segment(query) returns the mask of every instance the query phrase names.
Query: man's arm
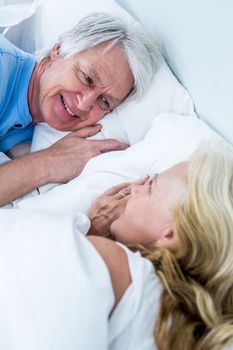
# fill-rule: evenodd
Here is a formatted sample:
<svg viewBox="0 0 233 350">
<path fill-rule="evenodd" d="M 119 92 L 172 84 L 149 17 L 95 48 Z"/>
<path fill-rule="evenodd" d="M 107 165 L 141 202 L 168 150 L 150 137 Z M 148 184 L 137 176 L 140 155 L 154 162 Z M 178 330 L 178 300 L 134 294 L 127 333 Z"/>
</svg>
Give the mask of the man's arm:
<svg viewBox="0 0 233 350">
<path fill-rule="evenodd" d="M 54 182 L 65 183 L 72 179 L 80 174 L 88 160 L 104 152 L 115 150 L 123 150 L 128 146 L 116 140 L 105 140 L 101 141 L 89 140 L 84 139 L 84 137 L 93 136 L 100 130 L 100 126 L 94 126 L 81 129 L 68 135 L 47 149 L 26 155 L 4 164 L 0 165 L 0 205 L 4 205 L 20 197 L 38 187 L 45 184 Z"/>
</svg>

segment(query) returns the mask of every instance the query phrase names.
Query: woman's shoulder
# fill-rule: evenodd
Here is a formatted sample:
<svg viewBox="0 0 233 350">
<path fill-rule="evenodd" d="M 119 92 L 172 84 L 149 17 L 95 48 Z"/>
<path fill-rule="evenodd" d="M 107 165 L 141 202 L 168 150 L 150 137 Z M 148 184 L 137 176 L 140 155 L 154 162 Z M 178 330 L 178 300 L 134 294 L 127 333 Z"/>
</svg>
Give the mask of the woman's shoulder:
<svg viewBox="0 0 233 350">
<path fill-rule="evenodd" d="M 131 283 L 132 280 L 129 265 L 127 253 L 125 251 L 121 246 L 110 240 L 102 237 L 92 236 L 87 236 L 87 238 L 92 244 L 95 248 L 104 261 L 109 271 L 115 298 L 115 305 L 118 304 L 123 295 Z"/>
<path fill-rule="evenodd" d="M 119 303 L 129 286 L 133 285 L 135 290 L 137 290 L 137 294 L 136 299 L 140 300 L 145 293 L 151 293 L 155 288 L 160 295 L 160 284 L 153 267 L 152 263 L 148 260 L 142 257 L 139 252 L 132 252 L 124 245 L 102 237 L 92 236 L 87 236 L 87 237 L 102 258 L 108 269 L 110 274 L 113 289 L 115 297 L 115 306 Z"/>
</svg>

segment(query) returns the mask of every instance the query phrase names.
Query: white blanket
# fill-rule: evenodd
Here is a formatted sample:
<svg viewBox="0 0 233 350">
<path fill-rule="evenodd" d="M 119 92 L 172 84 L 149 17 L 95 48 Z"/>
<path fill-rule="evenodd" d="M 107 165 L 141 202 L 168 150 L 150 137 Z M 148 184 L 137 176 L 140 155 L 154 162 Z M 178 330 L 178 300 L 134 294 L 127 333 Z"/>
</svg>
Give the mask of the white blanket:
<svg viewBox="0 0 233 350">
<path fill-rule="evenodd" d="M 214 137 L 219 138 L 219 136 L 203 122 L 196 117 L 192 116 L 180 116 L 167 113 L 156 117 L 150 129 L 143 140 L 130 147 L 125 151 L 119 151 L 103 154 L 90 160 L 79 177 L 71 181 L 67 184 L 58 186 L 51 190 L 39 196 L 27 198 L 17 201 L 15 205 L 19 208 L 26 209 L 43 209 L 55 212 L 86 212 L 95 198 L 105 190 L 110 187 L 121 182 L 128 181 L 133 181 L 145 174 L 149 174 L 158 173 L 175 164 L 180 161 L 187 160 L 202 140 L 209 140 Z"/>
<path fill-rule="evenodd" d="M 154 350 L 153 329 L 159 306 L 160 288 L 159 282 L 154 273 L 154 268 L 150 262 L 140 257 L 139 253 L 132 253 L 125 248 L 128 255 L 129 268 L 131 273 L 132 282 L 109 320 L 109 315 L 114 304 L 114 296 L 109 272 L 103 260 L 89 241 L 84 236 L 89 227 L 89 220 L 82 214 L 55 214 L 42 211 L 31 211 L 0 209 L 0 350 L 7 350 L 115 350 L 121 350 L 126 346 L 127 350 Z"/>
<path fill-rule="evenodd" d="M 109 273 L 103 261 L 92 246 L 81 233 L 77 222 L 80 217 L 68 215 L 58 216 L 50 213 L 13 210 L 0 210 L 0 348 L 6 350 L 92 350 L 93 348 L 101 350 L 107 349 L 108 337 L 108 316 L 112 308 L 114 301 Z"/>
</svg>

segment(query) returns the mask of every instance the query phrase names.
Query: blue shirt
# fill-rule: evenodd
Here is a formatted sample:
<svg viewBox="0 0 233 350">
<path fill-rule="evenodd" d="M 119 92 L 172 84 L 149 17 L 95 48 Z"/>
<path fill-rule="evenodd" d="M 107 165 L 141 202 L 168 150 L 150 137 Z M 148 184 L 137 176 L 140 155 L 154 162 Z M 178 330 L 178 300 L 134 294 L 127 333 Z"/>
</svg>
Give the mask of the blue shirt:
<svg viewBox="0 0 233 350">
<path fill-rule="evenodd" d="M 6 152 L 19 143 L 26 141 L 31 141 L 33 132 L 32 118 L 29 112 L 28 102 L 27 98 L 29 83 L 36 61 L 34 56 L 21 50 L 9 42 L 9 41 L 0 34 L 0 152 Z"/>
</svg>

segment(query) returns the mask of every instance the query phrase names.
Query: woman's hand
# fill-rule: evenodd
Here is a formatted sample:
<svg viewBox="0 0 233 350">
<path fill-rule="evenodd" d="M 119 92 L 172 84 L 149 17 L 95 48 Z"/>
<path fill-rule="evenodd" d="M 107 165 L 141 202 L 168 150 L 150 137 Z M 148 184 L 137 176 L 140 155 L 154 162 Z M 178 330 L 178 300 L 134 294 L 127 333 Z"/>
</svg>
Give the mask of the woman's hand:
<svg viewBox="0 0 233 350">
<path fill-rule="evenodd" d="M 144 184 L 148 177 L 147 175 L 139 180 L 133 183 L 123 183 L 113 187 L 108 190 L 98 197 L 93 203 L 87 215 L 91 221 L 91 226 L 88 232 L 88 235 L 96 235 L 106 237 L 111 237 L 110 231 L 110 227 L 113 221 L 120 217 L 124 210 L 128 200 L 131 192 L 131 188 L 136 184 Z"/>
</svg>

